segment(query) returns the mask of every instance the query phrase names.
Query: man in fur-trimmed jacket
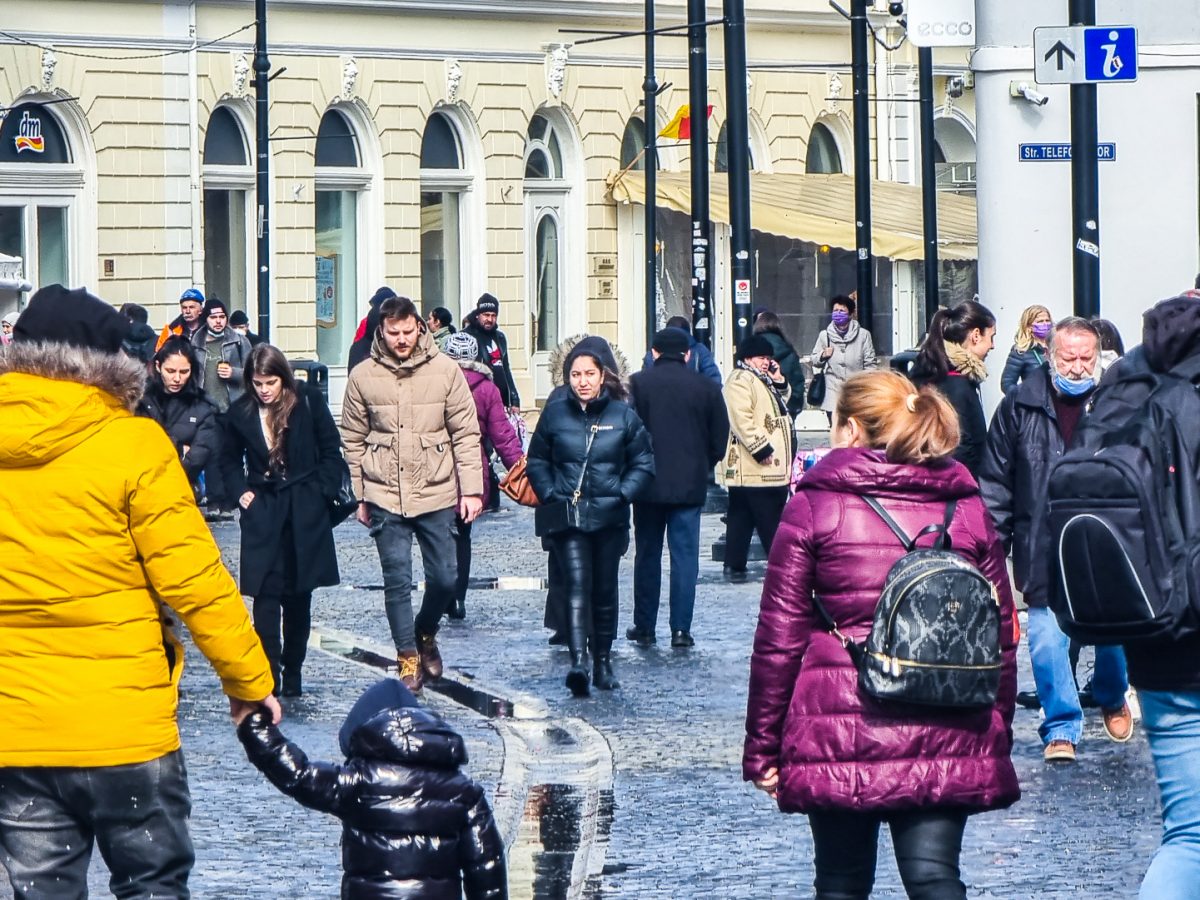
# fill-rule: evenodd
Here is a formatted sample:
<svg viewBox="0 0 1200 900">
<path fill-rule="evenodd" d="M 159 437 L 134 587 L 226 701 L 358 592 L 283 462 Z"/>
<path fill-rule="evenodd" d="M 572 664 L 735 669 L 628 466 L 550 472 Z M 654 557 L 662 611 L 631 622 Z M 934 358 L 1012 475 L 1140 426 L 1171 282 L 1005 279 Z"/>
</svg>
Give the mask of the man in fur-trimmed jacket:
<svg viewBox="0 0 1200 900">
<path fill-rule="evenodd" d="M 412 300 L 395 296 L 382 302 L 370 357 L 351 372 L 343 402 L 342 432 L 355 492 L 361 501 L 357 518 L 375 538 L 384 577 L 385 604 L 402 680 L 414 693 L 421 689 L 424 677 L 440 678 L 443 665 L 435 637 L 440 619 L 454 598 L 457 570 L 452 532 L 456 514 L 468 525 L 480 514 L 483 491 L 479 425 L 472 393 L 458 365 L 439 351 Z M 412 612 L 412 542 L 414 535 L 420 545 L 427 588 L 414 624 Z"/>
</svg>

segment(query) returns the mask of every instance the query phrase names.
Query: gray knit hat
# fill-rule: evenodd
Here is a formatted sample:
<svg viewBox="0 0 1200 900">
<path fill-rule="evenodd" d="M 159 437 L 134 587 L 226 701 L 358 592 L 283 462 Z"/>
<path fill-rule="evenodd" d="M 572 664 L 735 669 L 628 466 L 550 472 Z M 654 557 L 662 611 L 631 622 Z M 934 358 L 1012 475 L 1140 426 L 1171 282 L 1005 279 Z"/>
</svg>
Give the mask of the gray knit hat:
<svg viewBox="0 0 1200 900">
<path fill-rule="evenodd" d="M 464 331 L 458 331 L 447 338 L 445 342 L 443 352 L 452 359 L 465 361 L 478 359 L 478 344 L 475 338 Z"/>
</svg>

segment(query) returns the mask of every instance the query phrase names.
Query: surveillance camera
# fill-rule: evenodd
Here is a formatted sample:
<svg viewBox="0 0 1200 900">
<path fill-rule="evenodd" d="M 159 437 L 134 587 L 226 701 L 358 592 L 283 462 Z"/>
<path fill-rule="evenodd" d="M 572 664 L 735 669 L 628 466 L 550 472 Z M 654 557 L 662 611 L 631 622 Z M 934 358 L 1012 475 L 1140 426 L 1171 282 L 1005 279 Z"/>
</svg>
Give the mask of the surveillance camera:
<svg viewBox="0 0 1200 900">
<path fill-rule="evenodd" d="M 1017 82 L 1015 81 L 1010 83 L 1010 96 L 1014 98 L 1023 99 L 1039 107 L 1047 105 L 1050 98 L 1036 90 L 1027 82 Z"/>
<path fill-rule="evenodd" d="M 890 2 L 888 6 L 888 11 L 891 16 L 898 17 L 904 13 L 904 2 Z"/>
<path fill-rule="evenodd" d="M 965 79 L 961 76 L 952 76 L 947 79 L 946 86 L 946 92 L 949 97 L 954 98 L 959 98 L 963 96 L 965 89 Z"/>
</svg>

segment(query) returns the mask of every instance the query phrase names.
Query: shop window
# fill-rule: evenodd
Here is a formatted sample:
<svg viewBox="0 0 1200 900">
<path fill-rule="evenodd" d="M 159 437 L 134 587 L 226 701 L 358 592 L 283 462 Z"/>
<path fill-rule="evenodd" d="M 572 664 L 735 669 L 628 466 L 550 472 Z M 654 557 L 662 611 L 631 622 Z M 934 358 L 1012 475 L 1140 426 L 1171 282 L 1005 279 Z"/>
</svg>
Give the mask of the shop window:
<svg viewBox="0 0 1200 900">
<path fill-rule="evenodd" d="M 464 281 L 463 227 L 464 195 L 471 188 L 473 179 L 464 167 L 461 137 L 449 115 L 437 111 L 427 119 L 421 147 L 420 233 L 421 237 L 421 296 L 424 308 L 445 307 L 458 320 L 463 312 L 462 288 Z"/>
<path fill-rule="evenodd" d="M 228 107 L 217 107 L 210 115 L 202 152 L 203 174 L 204 268 L 207 294 L 225 300 L 230 309 L 248 311 L 250 258 L 255 242 L 247 227 L 252 218 L 248 213 L 255 173 L 251 166 L 246 137 L 236 115 Z"/>
<path fill-rule="evenodd" d="M 810 135 L 806 156 L 806 172 L 810 174 L 839 174 L 843 172 L 841 155 L 834 135 L 826 125 L 818 122 L 813 125 Z"/>
<path fill-rule="evenodd" d="M 315 322 L 317 327 L 316 342 L 318 358 L 328 366 L 344 366 L 358 324 L 359 262 L 358 258 L 360 194 L 370 175 L 361 170 L 359 144 L 350 120 L 336 109 L 330 109 L 324 115 L 319 126 L 315 153 L 317 167 L 315 201 Z"/>
</svg>

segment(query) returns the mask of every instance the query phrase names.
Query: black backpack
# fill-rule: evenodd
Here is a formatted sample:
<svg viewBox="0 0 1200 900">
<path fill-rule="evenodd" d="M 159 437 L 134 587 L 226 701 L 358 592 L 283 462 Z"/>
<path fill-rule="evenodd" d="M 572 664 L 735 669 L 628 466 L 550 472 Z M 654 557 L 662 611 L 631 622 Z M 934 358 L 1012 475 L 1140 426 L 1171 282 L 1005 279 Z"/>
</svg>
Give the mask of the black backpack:
<svg viewBox="0 0 1200 900">
<path fill-rule="evenodd" d="M 1087 644 L 1111 644 L 1185 637 L 1200 628 L 1200 492 L 1195 463 L 1197 440 L 1187 434 L 1200 432 L 1200 357 L 1193 357 L 1166 373 L 1153 372 L 1137 350 L 1120 362 L 1110 381 L 1098 390 L 1068 450 L 1050 471 L 1048 486 L 1048 530 L 1052 540 L 1048 602 L 1068 636 Z"/>
<path fill-rule="evenodd" d="M 956 500 L 946 503 L 944 522 L 927 526 L 910 539 L 876 499 L 865 495 L 862 499 L 877 513 L 908 550 L 889 570 L 876 609 L 869 637 L 859 645 L 840 633 L 819 598 L 813 597 L 818 611 L 834 635 L 848 651 L 859 672 L 860 689 L 879 700 L 949 708 L 974 709 L 992 707 L 997 699 L 1001 670 L 1000 647 L 1000 608 L 995 588 L 979 570 L 950 549 L 949 528 L 956 510 Z M 918 549 L 916 542 L 926 534 L 938 534 L 933 549 Z"/>
</svg>

